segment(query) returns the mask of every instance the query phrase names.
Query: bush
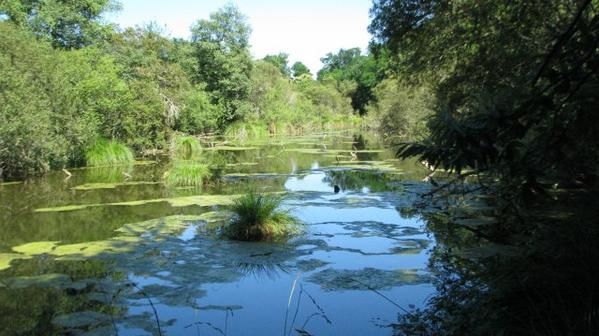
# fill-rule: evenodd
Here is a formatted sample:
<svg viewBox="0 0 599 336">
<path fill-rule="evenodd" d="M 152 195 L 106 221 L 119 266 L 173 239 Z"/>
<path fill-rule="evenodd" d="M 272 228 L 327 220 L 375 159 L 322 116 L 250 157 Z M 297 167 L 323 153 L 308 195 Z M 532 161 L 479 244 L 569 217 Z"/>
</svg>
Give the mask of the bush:
<svg viewBox="0 0 599 336">
<path fill-rule="evenodd" d="M 297 219 L 290 215 L 288 211 L 280 210 L 282 200 L 279 196 L 260 194 L 252 191 L 235 200 L 229 208 L 233 213 L 233 217 L 224 230 L 224 234 L 231 239 L 237 240 L 248 241 L 274 240 L 284 238 L 299 231 Z"/>
<path fill-rule="evenodd" d="M 210 176 L 210 170 L 207 165 L 188 161 L 176 161 L 173 165 L 165 174 L 165 184 L 168 186 L 202 186 L 206 178 Z"/>
<path fill-rule="evenodd" d="M 134 161 L 134 156 L 132 151 L 126 146 L 114 140 L 110 141 L 102 139 L 98 139 L 92 147 L 87 150 L 85 154 L 87 166 L 107 166 L 127 164 Z"/>
<path fill-rule="evenodd" d="M 175 129 L 179 131 L 191 134 L 197 134 L 215 131 L 218 127 L 218 118 L 223 113 L 221 107 L 211 103 L 209 94 L 205 92 L 200 85 L 189 92 L 184 102 L 184 106 L 175 124 Z"/>
</svg>

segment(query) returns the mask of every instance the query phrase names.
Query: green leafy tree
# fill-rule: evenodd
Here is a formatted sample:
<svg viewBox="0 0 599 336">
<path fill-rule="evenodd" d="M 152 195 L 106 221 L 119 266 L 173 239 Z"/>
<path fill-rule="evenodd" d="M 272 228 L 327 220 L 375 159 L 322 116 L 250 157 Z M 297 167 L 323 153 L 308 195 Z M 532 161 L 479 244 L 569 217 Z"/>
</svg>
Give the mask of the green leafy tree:
<svg viewBox="0 0 599 336">
<path fill-rule="evenodd" d="M 67 49 L 74 48 L 80 48 L 104 37 L 111 32 L 112 28 L 102 23 L 101 18 L 102 14 L 119 8 L 118 4 L 112 0 L 90 0 L 72 1 L 50 0 L 5 0 L 0 3 L 0 13 L 6 16 L 8 20 L 20 26 L 25 27 L 33 32 L 38 36 L 49 39 L 54 46 Z"/>
<path fill-rule="evenodd" d="M 496 172 L 506 181 L 511 180 L 528 192 L 538 188 L 538 179 L 545 179 L 573 183 L 580 178 L 587 181 L 595 180 L 599 142 L 597 124 L 591 111 L 597 102 L 597 95 L 591 93 L 597 82 L 597 8 L 592 1 L 576 2 L 551 1 L 542 6 L 519 2 L 469 1 L 449 4 L 432 1 L 411 2 L 377 1 L 372 11 L 374 16 L 371 29 L 377 40 L 397 52 L 398 72 L 406 77 L 433 83 L 437 97 L 436 113 L 430 124 L 432 137 L 419 145 L 402 147 L 402 155 L 420 154 L 435 165 L 459 171 L 468 168 Z"/>
<path fill-rule="evenodd" d="M 348 82 L 355 82 L 355 90 L 345 92 L 351 98 L 353 108 L 361 115 L 365 114 L 367 104 L 374 99 L 372 90 L 380 80 L 378 65 L 373 55 L 362 55 L 360 48 L 354 48 L 350 49 L 342 49 L 336 54 L 330 53 L 321 59 L 323 67 L 318 73 L 318 79 L 321 80 L 331 79 L 339 83 Z"/>
<path fill-rule="evenodd" d="M 238 119 L 241 119 L 245 111 L 243 101 L 248 95 L 250 87 L 250 74 L 252 66 L 252 62 L 249 50 L 249 37 L 251 30 L 244 15 L 233 5 L 227 5 L 216 12 L 211 14 L 208 20 L 199 20 L 192 28 L 192 43 L 195 49 L 195 54 L 197 61 L 197 74 L 195 78 L 195 83 L 205 83 L 207 91 L 213 95 L 213 103 L 223 106 L 223 114 L 219 119 L 219 124 L 223 125 Z"/>
<path fill-rule="evenodd" d="M 488 213 L 496 222 L 473 227 L 459 224 L 460 210 L 447 209 L 448 216 L 431 222 L 440 229 L 432 265 L 438 280 L 438 294 L 431 298 L 429 307 L 420 313 L 405 315 L 400 332 L 407 334 L 547 334 L 591 335 L 597 331 L 597 321 L 588 317 L 596 310 L 596 279 L 586 277 L 596 265 L 598 232 L 596 221 L 599 211 L 597 192 L 599 185 L 599 120 L 597 115 L 599 78 L 599 2 L 595 0 L 571 1 L 431 1 L 376 0 L 371 12 L 373 19 L 370 29 L 377 43 L 393 52 L 394 72 L 413 85 L 430 84 L 436 99 L 428 126 L 430 135 L 422 141 L 402 144 L 397 154 L 401 157 L 417 156 L 433 167 L 449 170 L 465 175 L 476 175 L 477 179 L 468 184 L 466 191 L 477 181 L 494 210 Z M 442 198 L 450 204 L 465 204 L 464 213 L 472 211 L 468 194 L 459 188 L 456 197 Z M 454 251 L 467 251 L 470 246 L 479 252 L 467 257 Z M 439 185 L 440 190 L 450 191 L 459 184 Z M 474 241 L 466 246 L 454 242 L 466 241 Z M 513 254 L 499 249 L 513 249 Z"/>
<path fill-rule="evenodd" d="M 293 76 L 293 78 L 298 78 L 302 76 L 303 75 L 308 75 L 312 76 L 310 69 L 304 64 L 303 63 L 298 61 L 293 64 L 291 68 Z"/>
<path fill-rule="evenodd" d="M 280 53 L 276 55 L 268 55 L 263 58 L 263 60 L 276 66 L 285 77 L 290 77 L 291 75 L 291 70 L 289 67 L 288 61 L 288 57 L 289 55 L 285 53 Z"/>
</svg>

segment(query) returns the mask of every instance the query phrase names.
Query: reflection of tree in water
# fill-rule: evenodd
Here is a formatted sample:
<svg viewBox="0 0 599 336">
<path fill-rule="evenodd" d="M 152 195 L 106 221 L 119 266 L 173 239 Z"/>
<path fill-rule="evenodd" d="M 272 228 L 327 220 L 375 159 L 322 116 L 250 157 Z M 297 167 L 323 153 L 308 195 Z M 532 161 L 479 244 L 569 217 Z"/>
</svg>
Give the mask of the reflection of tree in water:
<svg viewBox="0 0 599 336">
<path fill-rule="evenodd" d="M 329 184 L 333 188 L 338 185 L 341 190 L 346 190 L 359 191 L 365 187 L 369 188 L 371 192 L 378 192 L 394 190 L 393 186 L 388 183 L 393 181 L 389 176 L 383 173 L 377 172 L 354 170 L 330 170 L 325 172 L 326 175 L 323 181 Z"/>
<path fill-rule="evenodd" d="M 15 261 L 9 269 L 0 272 L 0 335 L 30 335 L 63 334 L 67 328 L 71 332 L 80 332 L 100 327 L 113 328 L 112 315 L 119 313 L 112 303 L 114 298 L 112 293 L 102 292 L 103 280 L 109 278 L 117 279 L 120 275 L 111 273 L 104 262 L 98 261 L 58 261 L 45 257 L 36 257 L 32 259 Z"/>
<path fill-rule="evenodd" d="M 597 197 L 589 203 L 588 195 L 571 195 L 531 206 L 534 210 L 526 213 L 522 219 L 528 224 L 533 224 L 534 231 L 518 236 L 513 235 L 516 218 L 503 214 L 496 225 L 481 215 L 490 213 L 481 204 L 433 213 L 424 210 L 429 230 L 433 232 L 436 242 L 430 255 L 429 268 L 434 276 L 437 293 L 430 299 L 426 308 L 402 315 L 396 329 L 397 335 L 485 335 L 494 334 L 517 335 L 594 335 L 599 328 L 599 309 L 598 284 L 595 274 L 599 273 L 599 254 L 596 243 L 599 238 L 599 228 L 595 225 L 577 225 L 597 221 L 599 206 Z M 462 220 L 455 213 L 461 213 Z"/>
<path fill-rule="evenodd" d="M 361 133 L 358 135 L 353 135 L 353 147 L 358 150 L 362 150 L 367 149 L 368 142 Z"/>
</svg>

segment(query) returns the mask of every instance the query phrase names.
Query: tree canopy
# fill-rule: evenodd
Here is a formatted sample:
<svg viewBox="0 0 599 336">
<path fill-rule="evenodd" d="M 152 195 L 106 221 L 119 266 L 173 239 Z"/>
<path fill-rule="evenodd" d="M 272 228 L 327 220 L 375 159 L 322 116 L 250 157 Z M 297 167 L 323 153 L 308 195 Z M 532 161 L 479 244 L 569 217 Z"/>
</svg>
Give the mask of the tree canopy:
<svg viewBox="0 0 599 336">
<path fill-rule="evenodd" d="M 110 33 L 112 29 L 101 22 L 101 15 L 109 11 L 113 11 L 119 8 L 118 4 L 112 0 L 93 0 L 71 1 L 49 0 L 30 0 L 26 1 L 16 0 L 3 0 L 0 4 L 0 14 L 6 15 L 9 20 L 18 25 L 27 27 L 37 35 L 51 41 L 53 46 L 67 49 L 74 48 L 81 48 Z"/>
</svg>

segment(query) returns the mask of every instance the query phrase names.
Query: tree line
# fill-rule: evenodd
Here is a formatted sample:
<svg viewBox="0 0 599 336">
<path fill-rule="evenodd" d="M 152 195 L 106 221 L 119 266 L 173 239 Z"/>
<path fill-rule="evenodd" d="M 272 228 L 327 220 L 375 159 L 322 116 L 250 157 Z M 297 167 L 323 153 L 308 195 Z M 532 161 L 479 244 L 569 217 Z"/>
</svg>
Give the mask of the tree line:
<svg viewBox="0 0 599 336">
<path fill-rule="evenodd" d="M 86 165 L 85 153 L 99 141 L 115 141 L 126 145 L 139 155 L 166 148 L 174 133 L 185 133 L 193 135 L 218 133 L 234 136 L 298 133 L 343 126 L 356 126 L 372 110 L 373 119 L 363 124 L 376 124 L 396 102 L 389 92 L 397 87 L 390 83 L 379 86 L 386 78 L 385 62 L 357 48 L 331 53 L 322 58 L 324 67 L 314 76 L 301 61 L 290 65 L 287 54 L 270 55 L 258 60 L 251 58 L 249 42 L 251 29 L 245 16 L 233 5 L 227 5 L 191 26 L 191 39 L 169 38 L 158 24 L 153 23 L 140 27 L 122 29 L 101 19 L 105 13 L 119 9 L 119 4 L 110 0 L 88 0 L 72 2 L 53 0 L 5 0 L 0 6 L 0 178 L 15 179 L 43 173 L 52 169 Z M 377 96 L 383 97 L 381 104 L 374 106 Z"/>
</svg>

